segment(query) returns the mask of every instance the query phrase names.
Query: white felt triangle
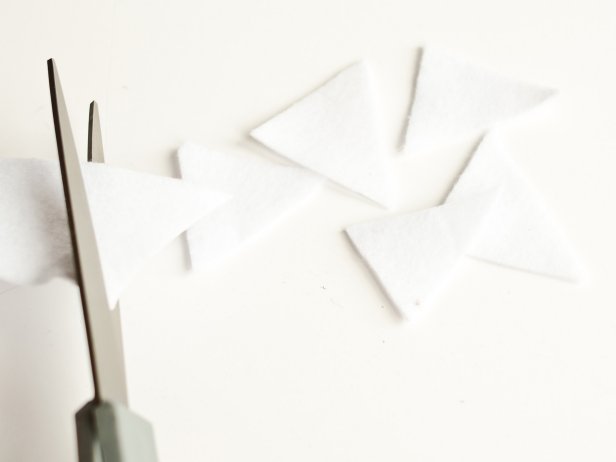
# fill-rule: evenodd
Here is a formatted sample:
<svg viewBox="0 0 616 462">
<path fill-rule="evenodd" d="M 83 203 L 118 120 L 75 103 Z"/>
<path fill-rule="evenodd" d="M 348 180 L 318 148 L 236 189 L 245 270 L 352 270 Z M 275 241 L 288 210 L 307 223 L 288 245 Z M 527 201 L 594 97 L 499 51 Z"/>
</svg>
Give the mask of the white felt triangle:
<svg viewBox="0 0 616 462">
<path fill-rule="evenodd" d="M 100 164 L 84 164 L 84 175 L 110 303 L 115 304 L 122 290 L 144 262 L 197 220 L 223 203 L 230 196 L 219 192 L 213 192 L 181 180 L 150 175 L 110 167 Z M 0 228 L 0 279 L 8 283 L 19 284 L 39 283 L 58 276 L 73 277 L 74 271 L 63 192 L 58 163 L 36 159 L 6 159 L 0 159 L 0 214 L 2 221 Z"/>
<path fill-rule="evenodd" d="M 365 63 L 361 62 L 348 67 L 321 87 L 251 132 L 253 137 L 276 152 L 354 192 L 385 206 L 390 206 L 392 201 L 392 181 L 389 160 L 385 153 L 378 105 L 372 73 Z"/>
<path fill-rule="evenodd" d="M 242 249 L 244 245 L 266 232 L 290 213 L 300 207 L 316 194 L 324 180 L 301 168 L 285 166 L 262 160 L 255 156 L 221 153 L 188 143 L 180 148 L 178 155 L 182 177 L 209 188 L 226 192 L 234 196 L 230 201 L 211 214 L 206 216 L 188 230 L 187 237 L 192 267 L 197 270 L 213 267 Z"/>
<path fill-rule="evenodd" d="M 482 67 L 470 63 L 463 59 L 434 48 L 427 48 L 423 50 L 407 132 L 404 152 L 416 152 L 433 149 L 439 146 L 458 141 L 469 136 L 476 135 L 500 122 L 520 114 L 538 105 L 556 93 L 554 90 L 517 81 L 500 75 Z"/>
<path fill-rule="evenodd" d="M 460 200 L 500 185 L 501 193 L 490 213 L 488 224 L 480 240 L 470 254 L 475 257 L 502 265 L 571 281 L 579 281 L 583 274 L 583 270 L 562 231 L 550 214 L 547 206 L 542 198 L 529 183 L 505 151 L 496 133 L 492 133 L 483 139 L 464 171 L 447 198 L 447 202 Z"/>
<path fill-rule="evenodd" d="M 393 303 L 404 317 L 410 317 L 418 306 L 427 304 L 448 279 L 460 259 L 467 251 L 481 232 L 481 228 L 490 207 L 497 195 L 494 190 L 485 194 L 416 212 L 376 220 L 351 226 L 345 230 L 356 249 L 370 268 Z"/>
</svg>

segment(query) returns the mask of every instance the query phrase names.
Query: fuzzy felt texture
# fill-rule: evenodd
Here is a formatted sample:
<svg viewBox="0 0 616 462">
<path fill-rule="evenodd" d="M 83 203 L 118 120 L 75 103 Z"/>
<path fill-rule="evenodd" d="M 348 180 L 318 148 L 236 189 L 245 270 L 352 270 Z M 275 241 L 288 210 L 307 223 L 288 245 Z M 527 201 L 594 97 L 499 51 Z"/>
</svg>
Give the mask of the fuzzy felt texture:
<svg viewBox="0 0 616 462">
<path fill-rule="evenodd" d="M 211 214 L 206 216 L 188 230 L 187 237 L 192 267 L 196 270 L 212 268 L 239 252 L 245 245 L 269 230 L 281 220 L 310 200 L 319 190 L 323 182 L 321 178 L 304 169 L 286 166 L 263 160 L 256 156 L 220 153 L 191 143 L 186 143 L 179 149 L 178 156 L 182 178 L 195 182 L 205 187 L 226 192 L 233 196 L 230 201 Z"/>
<path fill-rule="evenodd" d="M 481 230 L 488 212 L 499 193 L 495 190 L 421 211 L 387 217 L 348 227 L 346 231 L 355 248 L 362 257 L 403 317 L 410 318 L 417 314 L 419 308 L 428 304 L 450 277 L 461 258 L 468 252 Z"/>
<path fill-rule="evenodd" d="M 426 151 L 462 140 L 466 137 L 480 134 L 485 130 L 503 121 L 523 113 L 535 107 L 555 94 L 554 90 L 518 81 L 501 75 L 436 48 L 427 47 L 423 50 L 416 84 L 415 93 L 407 128 L 404 151 L 412 153 Z"/>
<path fill-rule="evenodd" d="M 105 279 L 109 303 L 115 305 L 121 292 L 145 261 L 200 218 L 225 202 L 230 197 L 224 193 L 212 191 L 184 181 L 113 168 L 103 164 L 87 163 L 82 166 Z M 2 158 L 0 162 L 0 214 L 2 221 L 0 228 L 0 279 L 7 283 L 23 285 L 44 282 L 55 277 L 74 277 L 74 266 L 67 219 L 66 208 L 58 162 L 35 159 L 20 159 Z"/>
<path fill-rule="evenodd" d="M 541 274 L 569 281 L 580 281 L 584 275 L 584 271 L 560 227 L 552 217 L 547 205 L 541 196 L 531 185 L 505 150 L 497 132 L 492 132 L 484 138 L 447 198 L 446 202 L 457 201 L 496 187 L 500 187 L 501 193 L 490 213 L 489 222 L 480 240 L 471 252 L 472 256 L 501 265 Z"/>
<path fill-rule="evenodd" d="M 385 151 L 380 112 L 372 71 L 365 62 L 359 62 L 348 67 L 322 86 L 251 132 L 252 136 L 270 149 L 350 190 L 387 207 L 392 206 L 392 178 L 390 160 Z"/>
</svg>

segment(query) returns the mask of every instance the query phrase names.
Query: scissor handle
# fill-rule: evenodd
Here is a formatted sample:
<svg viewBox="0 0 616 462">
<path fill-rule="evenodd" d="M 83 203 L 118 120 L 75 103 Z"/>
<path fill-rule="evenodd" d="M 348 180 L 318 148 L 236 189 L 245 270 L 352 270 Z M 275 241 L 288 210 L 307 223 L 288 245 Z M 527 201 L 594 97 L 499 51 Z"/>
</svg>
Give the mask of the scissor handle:
<svg viewBox="0 0 616 462">
<path fill-rule="evenodd" d="M 91 401 L 78 411 L 76 417 L 79 462 L 157 462 L 157 457 L 153 431 L 150 423 L 121 404 L 110 402 L 97 402 Z"/>
</svg>

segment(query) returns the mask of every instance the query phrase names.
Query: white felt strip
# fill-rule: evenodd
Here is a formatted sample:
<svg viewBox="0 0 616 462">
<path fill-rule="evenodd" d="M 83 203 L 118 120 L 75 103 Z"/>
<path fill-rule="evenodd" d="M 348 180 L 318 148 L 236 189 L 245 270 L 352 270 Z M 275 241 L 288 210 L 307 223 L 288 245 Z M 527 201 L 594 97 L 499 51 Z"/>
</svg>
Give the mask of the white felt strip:
<svg viewBox="0 0 616 462">
<path fill-rule="evenodd" d="M 429 47 L 423 50 L 406 137 L 404 151 L 413 153 L 433 149 L 437 147 L 461 140 L 465 137 L 476 135 L 498 123 L 529 110 L 555 94 L 554 90 L 521 82 L 505 77 L 438 49 Z"/>
<path fill-rule="evenodd" d="M 182 177 L 209 188 L 226 192 L 234 196 L 229 202 L 191 227 L 187 233 L 191 261 L 193 269 L 212 268 L 227 258 L 237 253 L 247 243 L 270 229 L 282 219 L 312 198 L 321 187 L 323 180 L 304 169 L 285 166 L 259 159 L 255 156 L 219 153 L 193 144 L 187 143 L 180 148 L 178 155 Z"/>
<path fill-rule="evenodd" d="M 411 317 L 419 305 L 426 305 L 449 278 L 461 257 L 467 252 L 481 231 L 487 213 L 498 194 L 495 190 L 483 194 L 420 211 L 380 219 L 347 227 L 346 232 L 354 246 L 370 268 L 393 303 L 404 317 Z"/>
<path fill-rule="evenodd" d="M 110 302 L 115 304 L 122 290 L 145 261 L 200 218 L 228 200 L 228 194 L 211 191 L 184 181 L 128 171 L 101 164 L 86 164 L 83 169 Z M 64 198 L 58 163 L 37 159 L 18 159 L 2 158 L 0 162 L 0 256 L 0 280 L 15 284 L 28 284 L 44 282 L 54 277 L 73 277 L 74 271 Z"/>
<path fill-rule="evenodd" d="M 367 64 L 360 62 L 347 68 L 325 84 L 251 132 L 254 138 L 283 156 L 322 175 L 354 192 L 385 206 L 392 206 L 392 177 L 388 157 L 385 153 L 380 111 L 372 74 Z"/>
<path fill-rule="evenodd" d="M 489 222 L 482 237 L 470 254 L 475 257 L 502 265 L 571 281 L 579 281 L 583 274 L 583 269 L 560 228 L 552 217 L 543 199 L 530 184 L 505 151 L 497 133 L 493 132 L 484 138 L 457 182 L 447 198 L 447 203 L 460 200 L 497 186 L 501 187 L 501 193 L 490 213 Z"/>
</svg>

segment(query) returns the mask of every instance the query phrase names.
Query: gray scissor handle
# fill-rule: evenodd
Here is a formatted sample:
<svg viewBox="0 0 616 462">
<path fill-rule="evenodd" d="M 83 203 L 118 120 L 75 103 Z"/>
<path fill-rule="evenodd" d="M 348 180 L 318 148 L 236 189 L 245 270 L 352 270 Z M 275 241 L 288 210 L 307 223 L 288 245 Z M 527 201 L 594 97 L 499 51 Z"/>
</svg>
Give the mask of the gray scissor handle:
<svg viewBox="0 0 616 462">
<path fill-rule="evenodd" d="M 153 431 L 151 424 L 121 404 L 110 402 L 99 402 L 91 401 L 78 411 L 76 417 L 79 462 L 158 462 Z"/>
</svg>

